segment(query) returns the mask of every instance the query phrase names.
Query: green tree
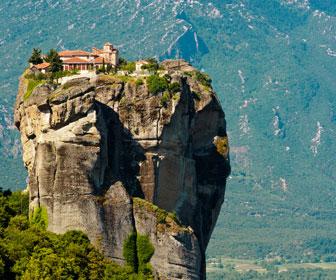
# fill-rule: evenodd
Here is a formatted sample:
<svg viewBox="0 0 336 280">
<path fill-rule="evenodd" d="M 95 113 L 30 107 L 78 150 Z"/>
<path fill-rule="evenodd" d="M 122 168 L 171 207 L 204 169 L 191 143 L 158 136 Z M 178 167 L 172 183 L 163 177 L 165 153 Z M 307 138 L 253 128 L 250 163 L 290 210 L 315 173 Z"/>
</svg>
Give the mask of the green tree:
<svg viewBox="0 0 336 280">
<path fill-rule="evenodd" d="M 48 51 L 50 52 L 45 56 L 45 61 L 49 63 L 51 63 L 54 58 L 54 57 L 58 56 L 58 54 L 56 50 L 52 48 Z"/>
<path fill-rule="evenodd" d="M 26 230 L 29 228 L 29 222 L 27 218 L 28 217 L 20 216 L 15 216 L 10 219 L 10 223 L 9 224 L 8 229 L 13 229 L 21 231 Z"/>
<path fill-rule="evenodd" d="M 127 237 L 124 243 L 123 250 L 123 255 L 126 261 L 127 266 L 129 266 L 136 273 L 144 275 L 151 275 L 152 271 L 151 265 L 149 262 L 154 253 L 155 249 L 151 243 L 147 235 L 141 235 L 133 229 L 131 234 Z"/>
<path fill-rule="evenodd" d="M 121 67 L 121 65 L 126 65 L 127 64 L 127 60 L 122 57 L 119 57 L 118 63 Z"/>
<path fill-rule="evenodd" d="M 42 229 L 46 230 L 48 226 L 48 217 L 47 210 L 45 206 L 41 206 L 35 208 L 33 213 L 30 219 L 30 223 L 39 227 Z"/>
<path fill-rule="evenodd" d="M 5 228 L 7 227 L 11 217 L 15 216 L 15 212 L 9 205 L 8 199 L 1 194 L 0 195 L 0 228 Z"/>
<path fill-rule="evenodd" d="M 135 63 L 136 62 L 129 62 L 125 65 L 121 65 L 120 68 L 122 70 L 130 71 L 131 72 L 135 71 L 136 68 Z"/>
<path fill-rule="evenodd" d="M 17 215 L 22 215 L 28 217 L 29 205 L 29 193 L 24 191 L 14 191 L 8 198 L 8 202 L 10 207 L 14 210 L 16 216 Z"/>
<path fill-rule="evenodd" d="M 13 193 L 9 190 L 3 191 L 1 187 L 0 190 L 0 228 L 5 228 L 7 227 L 10 220 L 10 219 L 16 215 L 28 215 L 28 203 L 29 197 L 28 193 L 25 193 L 21 191 L 17 191 Z"/>
<path fill-rule="evenodd" d="M 50 63 L 50 71 L 53 73 L 55 73 L 62 70 L 62 61 L 59 56 L 56 50 L 52 49 L 50 49 L 49 53 L 46 55 L 45 60 L 45 61 Z"/>
<path fill-rule="evenodd" d="M 133 229 L 131 234 L 127 237 L 123 245 L 123 257 L 125 258 L 126 264 L 127 266 L 131 267 L 134 272 L 137 272 L 138 270 L 137 246 L 137 234 L 134 229 Z"/>
<path fill-rule="evenodd" d="M 0 279 L 12 280 L 17 279 L 21 279 L 25 280 L 32 279 L 62 279 L 118 280 L 143 280 L 152 279 L 150 264 L 147 262 L 151 257 L 153 250 L 148 238 L 137 234 L 133 231 L 129 240 L 132 242 L 124 243 L 129 247 L 135 261 L 132 268 L 131 266 L 122 267 L 114 263 L 103 255 L 98 249 L 91 245 L 87 235 L 80 231 L 72 230 L 60 235 L 45 230 L 47 226 L 47 213 L 45 207 L 37 207 L 29 222 L 27 216 L 13 216 L 21 213 L 21 202 L 16 193 L 4 192 L 0 189 L 0 220 L 6 221 L 0 225 Z M 140 253 L 137 246 L 142 249 Z M 19 200 L 16 204 L 12 201 Z M 140 269 L 140 273 L 134 272 Z M 138 261 L 142 262 L 139 267 Z"/>
<path fill-rule="evenodd" d="M 7 249 L 6 250 L 6 245 L 4 241 L 0 239 L 0 279 L 7 279 L 8 277 L 7 278 L 9 271 L 9 261 Z"/>
<path fill-rule="evenodd" d="M 136 81 L 136 85 L 137 87 L 143 85 L 144 83 L 142 79 L 137 79 Z"/>
<path fill-rule="evenodd" d="M 143 235 L 137 234 L 136 246 L 137 248 L 138 265 L 139 265 L 138 271 L 141 273 L 146 274 L 151 274 L 152 272 L 152 268 L 149 262 L 155 251 L 154 247 L 150 241 L 148 236 L 147 235 Z"/>
<path fill-rule="evenodd" d="M 44 63 L 43 62 L 43 61 L 41 57 L 41 51 L 43 50 L 35 48 L 34 47 L 33 52 L 31 56 L 28 60 L 28 62 L 29 62 L 35 65 L 38 64 Z"/>
<path fill-rule="evenodd" d="M 158 62 L 156 58 L 154 57 L 149 57 L 145 60 L 151 64 L 158 64 Z"/>
<path fill-rule="evenodd" d="M 73 270 L 73 263 L 67 259 L 59 257 L 51 248 L 41 248 L 33 253 L 25 270 L 21 279 L 24 280 L 56 279 L 63 280 L 70 279 L 68 280 L 76 279 L 75 276 L 76 276 Z"/>
<path fill-rule="evenodd" d="M 168 84 L 165 78 L 160 77 L 155 75 L 152 75 L 147 78 L 147 83 L 148 89 L 151 94 L 155 95 L 161 92 L 163 92 L 168 88 Z"/>
<path fill-rule="evenodd" d="M 142 66 L 142 69 L 147 69 L 145 70 L 151 71 L 155 73 L 156 73 L 159 68 L 157 59 L 153 57 L 149 57 L 145 60 L 150 63 L 148 64 L 146 64 Z"/>
<path fill-rule="evenodd" d="M 180 91 L 181 91 L 180 86 L 178 82 L 173 82 L 175 83 L 171 83 L 169 86 L 169 90 L 171 94 L 174 94 Z"/>
<path fill-rule="evenodd" d="M 110 63 L 108 63 L 107 66 L 106 70 L 109 74 L 110 73 L 112 68 Z"/>
</svg>

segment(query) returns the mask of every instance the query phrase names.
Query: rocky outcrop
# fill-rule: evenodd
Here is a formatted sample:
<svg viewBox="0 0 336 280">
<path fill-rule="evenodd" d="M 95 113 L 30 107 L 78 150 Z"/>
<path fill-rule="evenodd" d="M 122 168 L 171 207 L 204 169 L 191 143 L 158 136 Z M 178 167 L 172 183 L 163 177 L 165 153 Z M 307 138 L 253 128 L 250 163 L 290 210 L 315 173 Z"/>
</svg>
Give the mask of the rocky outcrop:
<svg viewBox="0 0 336 280">
<path fill-rule="evenodd" d="M 205 279 L 205 251 L 218 216 L 224 197 L 226 178 L 230 171 L 226 126 L 223 112 L 215 93 L 209 88 L 194 79 L 192 73 L 195 69 L 184 61 L 164 61 L 168 83 L 178 83 L 178 89 L 163 103 L 164 93 L 153 95 L 149 92 L 145 77 L 137 77 L 100 75 L 94 83 L 85 78 L 74 78 L 56 89 L 48 84 L 36 86 L 29 98 L 23 98 L 27 88 L 27 80 L 21 78 L 15 109 L 15 123 L 21 133 L 24 163 L 29 172 L 30 210 L 39 205 L 47 206 L 49 220 L 49 230 L 60 234 L 72 228 L 85 231 L 92 242 L 100 241 L 104 254 L 123 265 L 122 247 L 126 238 L 134 229 L 141 234 L 147 234 L 156 249 L 151 261 L 155 274 L 163 279 Z M 176 213 L 177 219 L 170 214 L 163 217 L 161 209 Z"/>
</svg>

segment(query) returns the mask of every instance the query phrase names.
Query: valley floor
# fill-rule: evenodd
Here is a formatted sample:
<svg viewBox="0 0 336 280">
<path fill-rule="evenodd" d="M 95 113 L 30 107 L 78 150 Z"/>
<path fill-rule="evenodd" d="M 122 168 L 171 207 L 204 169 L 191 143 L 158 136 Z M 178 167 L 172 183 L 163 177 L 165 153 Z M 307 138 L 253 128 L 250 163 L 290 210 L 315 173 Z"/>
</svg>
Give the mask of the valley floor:
<svg viewBox="0 0 336 280">
<path fill-rule="evenodd" d="M 283 263 L 277 260 L 246 259 L 236 259 L 224 257 L 219 257 L 215 258 L 207 258 L 207 280 L 232 279 L 242 280 L 245 279 L 309 279 L 336 279 L 336 262 L 299 263 Z"/>
</svg>

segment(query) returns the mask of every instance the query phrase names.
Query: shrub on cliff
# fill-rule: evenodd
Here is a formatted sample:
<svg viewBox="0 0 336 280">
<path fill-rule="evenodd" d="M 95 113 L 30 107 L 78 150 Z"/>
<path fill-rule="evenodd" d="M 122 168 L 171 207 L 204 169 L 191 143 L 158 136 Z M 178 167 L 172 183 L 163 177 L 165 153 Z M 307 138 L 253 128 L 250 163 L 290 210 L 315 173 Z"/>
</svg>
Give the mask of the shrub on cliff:
<svg viewBox="0 0 336 280">
<path fill-rule="evenodd" d="M 133 229 L 132 232 L 126 239 L 123 246 L 123 257 L 125 258 L 126 264 L 127 266 L 131 267 L 134 272 L 136 272 L 138 271 L 138 267 L 137 248 L 136 244 L 137 238 L 137 234 Z"/>
<path fill-rule="evenodd" d="M 197 100 L 198 101 L 200 101 L 200 93 L 198 92 L 192 91 L 191 93 L 193 98 Z"/>
<path fill-rule="evenodd" d="M 123 255 L 126 261 L 127 266 L 129 266 L 135 273 L 139 272 L 140 275 L 145 276 L 150 276 L 152 272 L 152 268 L 149 262 L 154 253 L 155 249 L 151 243 L 147 235 L 141 235 L 132 230 L 132 232 L 126 239 L 123 246 Z"/>
<path fill-rule="evenodd" d="M 201 73 L 200 71 L 195 71 L 194 78 L 198 81 L 203 85 L 207 87 L 211 87 L 212 80 L 211 79 L 209 76 L 209 75 Z"/>
<path fill-rule="evenodd" d="M 137 79 L 136 82 L 136 86 L 140 86 L 144 84 L 143 80 L 141 79 Z"/>
<path fill-rule="evenodd" d="M 170 94 L 167 92 L 166 91 L 160 101 L 161 105 L 164 107 L 166 107 L 168 103 L 171 98 L 170 99 Z"/>
<path fill-rule="evenodd" d="M 147 78 L 147 83 L 148 89 L 151 94 L 155 95 L 161 92 L 163 92 L 168 88 L 168 84 L 165 78 L 160 77 L 155 75 L 152 75 Z"/>
<path fill-rule="evenodd" d="M 151 274 L 152 272 L 152 268 L 150 263 L 149 262 L 155 251 L 154 247 L 150 241 L 148 236 L 147 235 L 143 235 L 137 234 L 137 238 L 136 243 L 137 248 L 138 266 L 139 264 L 138 270 L 140 273 L 147 274 Z"/>
<path fill-rule="evenodd" d="M 174 82 L 169 85 L 169 90 L 172 95 L 173 95 L 178 92 L 181 91 L 180 86 L 178 82 Z"/>
</svg>

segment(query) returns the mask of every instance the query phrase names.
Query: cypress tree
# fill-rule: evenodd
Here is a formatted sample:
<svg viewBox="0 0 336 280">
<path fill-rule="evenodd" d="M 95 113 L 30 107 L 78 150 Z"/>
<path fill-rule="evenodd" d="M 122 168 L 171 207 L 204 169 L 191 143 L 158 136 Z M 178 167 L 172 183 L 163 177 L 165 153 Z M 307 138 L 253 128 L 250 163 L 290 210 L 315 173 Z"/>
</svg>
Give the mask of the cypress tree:
<svg viewBox="0 0 336 280">
<path fill-rule="evenodd" d="M 126 263 L 127 266 L 131 267 L 134 272 L 137 273 L 138 271 L 138 266 L 137 247 L 137 234 L 134 229 L 133 229 L 131 234 L 127 237 L 124 243 L 123 248 L 122 254 L 125 259 Z"/>
<path fill-rule="evenodd" d="M 110 73 L 111 69 L 111 64 L 109 62 L 107 65 L 107 72 Z"/>
<path fill-rule="evenodd" d="M 150 236 L 137 234 L 136 247 L 137 247 L 138 267 L 138 271 L 145 274 L 151 274 L 152 272 L 152 268 L 149 262 L 155 251 L 155 249 L 149 239 L 149 237 Z"/>
</svg>

